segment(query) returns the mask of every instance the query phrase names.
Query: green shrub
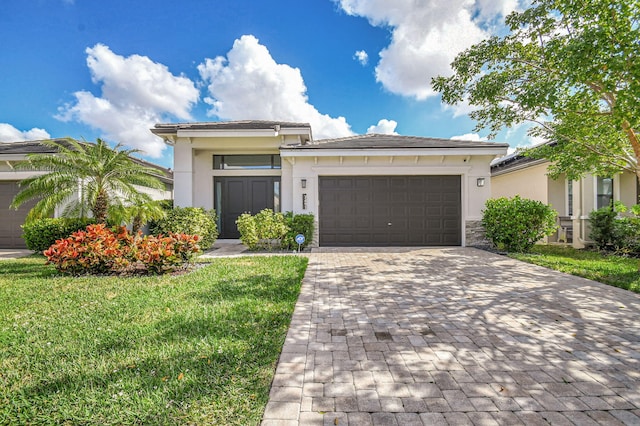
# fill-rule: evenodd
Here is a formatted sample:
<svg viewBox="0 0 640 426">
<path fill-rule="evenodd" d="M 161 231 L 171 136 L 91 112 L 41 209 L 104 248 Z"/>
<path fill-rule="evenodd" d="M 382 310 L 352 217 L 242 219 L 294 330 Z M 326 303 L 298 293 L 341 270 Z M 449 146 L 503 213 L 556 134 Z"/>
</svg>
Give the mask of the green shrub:
<svg viewBox="0 0 640 426">
<path fill-rule="evenodd" d="M 286 224 L 289 229 L 283 239 L 281 244 L 284 249 L 292 250 L 293 249 L 298 250 L 298 245 L 295 241 L 295 236 L 301 234 L 305 236 L 305 242 L 300 246 L 302 249 L 308 246 L 312 242 L 314 230 L 314 218 L 313 214 L 295 214 L 292 212 L 286 212 L 284 215 Z"/>
<path fill-rule="evenodd" d="M 289 230 L 283 214 L 274 212 L 270 209 L 265 209 L 253 216 L 247 213 L 242 214 L 236 221 L 240 235 L 240 240 L 251 250 L 256 250 L 260 249 L 267 250 L 271 250 L 280 245 L 284 237 Z"/>
<path fill-rule="evenodd" d="M 240 238 L 241 242 L 251 250 L 257 249 L 259 239 L 256 224 L 255 217 L 248 213 L 243 213 L 237 218 L 236 222 L 237 228 L 240 234 Z"/>
<path fill-rule="evenodd" d="M 612 245 L 615 238 L 614 233 L 614 224 L 616 219 L 617 213 L 612 207 L 608 206 L 597 210 L 592 211 L 589 215 L 591 231 L 589 236 L 595 243 L 598 249 L 605 249 L 607 246 Z"/>
<path fill-rule="evenodd" d="M 624 217 L 616 219 L 613 226 L 613 237 L 612 244 L 615 251 L 619 254 L 640 255 L 640 217 Z"/>
<path fill-rule="evenodd" d="M 216 215 L 214 210 L 206 210 L 202 208 L 188 207 L 176 207 L 167 212 L 167 216 L 163 219 L 150 222 L 149 227 L 149 232 L 154 235 L 168 235 L 171 233 L 194 235 L 200 236 L 199 245 L 202 250 L 207 250 L 213 245 L 218 236 L 218 231 L 216 221 Z"/>
<path fill-rule="evenodd" d="M 556 220 L 557 214 L 550 206 L 538 201 L 522 198 L 517 195 L 510 199 L 505 197 L 487 200 L 483 213 L 482 224 L 485 229 L 487 238 L 499 249 L 514 252 L 527 252 L 541 239 L 552 234 L 557 228 Z"/>
<path fill-rule="evenodd" d="M 41 218 L 22 225 L 23 235 L 27 248 L 32 251 L 41 253 L 55 243 L 57 240 L 66 238 L 76 231 L 85 229 L 87 225 L 95 223 L 95 220 L 91 218 Z"/>
<path fill-rule="evenodd" d="M 164 200 L 159 200 L 158 203 L 162 209 L 168 212 L 174 209 L 174 201 L 171 199 L 162 199 Z"/>
<path fill-rule="evenodd" d="M 590 237 L 595 243 L 598 249 L 603 250 L 612 250 L 620 254 L 627 254 L 636 255 L 640 254 L 640 211 L 640 206 L 637 205 L 632 207 L 630 212 L 633 216 L 619 217 L 618 213 L 626 213 L 630 210 L 620 202 L 615 202 L 614 208 L 606 207 L 591 212 L 589 216 L 591 228 Z"/>
</svg>

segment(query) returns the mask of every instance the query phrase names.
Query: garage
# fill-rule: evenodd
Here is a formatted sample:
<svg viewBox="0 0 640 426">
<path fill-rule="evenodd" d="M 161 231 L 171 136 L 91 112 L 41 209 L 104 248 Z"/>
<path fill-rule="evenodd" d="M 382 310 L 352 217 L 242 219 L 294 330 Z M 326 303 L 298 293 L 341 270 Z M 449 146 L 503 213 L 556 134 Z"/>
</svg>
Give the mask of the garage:
<svg viewBox="0 0 640 426">
<path fill-rule="evenodd" d="M 441 176 L 319 176 L 319 242 L 321 246 L 458 246 L 462 244 L 461 175 L 443 175 Z"/>
<path fill-rule="evenodd" d="M 21 236 L 22 232 L 21 226 L 24 222 L 27 215 L 33 203 L 27 203 L 17 210 L 11 209 L 9 207 L 15 195 L 19 190 L 18 181 L 0 181 L 0 209 L 1 213 L 0 228 L 0 248 L 6 249 L 9 248 L 26 248 L 24 241 Z"/>
</svg>

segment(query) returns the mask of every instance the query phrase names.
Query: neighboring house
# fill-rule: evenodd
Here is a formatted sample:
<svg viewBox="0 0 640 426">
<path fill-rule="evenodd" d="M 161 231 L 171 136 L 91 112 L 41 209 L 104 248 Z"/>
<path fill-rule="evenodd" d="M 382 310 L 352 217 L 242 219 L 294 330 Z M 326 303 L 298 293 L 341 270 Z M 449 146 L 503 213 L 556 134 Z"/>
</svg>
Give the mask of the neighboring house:
<svg viewBox="0 0 640 426">
<path fill-rule="evenodd" d="M 547 242 L 571 243 L 575 248 L 582 248 L 591 243 L 589 236 L 589 212 L 609 205 L 614 201 L 620 201 L 628 207 L 638 203 L 640 192 L 636 176 L 632 173 L 626 172 L 610 177 L 598 177 L 590 175 L 576 181 L 569 180 L 563 175 L 556 179 L 549 178 L 546 171 L 550 163 L 547 159 L 535 159 L 518 153 L 514 153 L 494 161 L 491 166 L 492 198 L 517 196 L 537 200 L 550 205 L 559 213 L 559 231 L 548 238 Z"/>
<path fill-rule="evenodd" d="M 481 210 L 490 195 L 490 161 L 506 152 L 508 144 L 376 134 L 359 135 L 337 139 L 313 141 L 310 124 L 269 121 L 238 121 L 234 122 L 159 124 L 150 130 L 174 147 L 175 205 L 214 208 L 219 216 L 220 238 L 239 238 L 235 220 L 244 212 L 256 213 L 264 208 L 297 213 L 312 213 L 317 221 L 314 245 L 327 246 L 462 246 L 477 244 L 481 236 Z"/>
<path fill-rule="evenodd" d="M 40 174 L 46 173 L 45 171 L 31 170 L 16 170 L 15 165 L 26 160 L 27 154 L 38 153 L 49 153 L 54 155 L 56 150 L 37 141 L 20 141 L 22 142 L 0 143 L 0 248 L 25 248 L 21 227 L 29 211 L 35 202 L 26 203 L 17 210 L 8 208 L 14 197 L 20 191 L 19 182 L 24 179 Z M 150 195 L 155 199 L 172 199 L 173 179 L 169 170 L 142 160 L 134 159 L 147 166 L 158 168 L 158 177 L 165 183 L 166 187 L 164 191 L 145 188 L 139 188 Z M 65 143 L 65 139 L 56 139 L 60 143 Z"/>
</svg>

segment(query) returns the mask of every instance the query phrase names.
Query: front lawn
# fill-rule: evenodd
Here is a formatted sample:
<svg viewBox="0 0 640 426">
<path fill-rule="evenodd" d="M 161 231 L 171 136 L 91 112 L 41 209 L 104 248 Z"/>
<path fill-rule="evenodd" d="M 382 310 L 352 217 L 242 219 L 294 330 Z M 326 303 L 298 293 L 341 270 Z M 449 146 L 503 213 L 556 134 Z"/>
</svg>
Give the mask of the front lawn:
<svg viewBox="0 0 640 426">
<path fill-rule="evenodd" d="M 609 255 L 603 255 L 597 252 L 584 250 L 578 250 L 568 247 L 545 245 L 538 245 L 533 248 L 531 253 L 523 254 L 512 253 L 508 256 L 524 261 L 593 280 L 632 291 L 640 293 L 640 274 L 638 270 L 638 259 Z"/>
<path fill-rule="evenodd" d="M 61 277 L 39 257 L 0 262 L 0 424 L 230 424 L 245 425 L 258 424 L 268 399 L 270 383 L 297 298 L 307 259 L 293 256 L 255 257 L 216 259 L 209 265 L 188 274 L 175 276 L 122 278 L 112 277 Z"/>
</svg>

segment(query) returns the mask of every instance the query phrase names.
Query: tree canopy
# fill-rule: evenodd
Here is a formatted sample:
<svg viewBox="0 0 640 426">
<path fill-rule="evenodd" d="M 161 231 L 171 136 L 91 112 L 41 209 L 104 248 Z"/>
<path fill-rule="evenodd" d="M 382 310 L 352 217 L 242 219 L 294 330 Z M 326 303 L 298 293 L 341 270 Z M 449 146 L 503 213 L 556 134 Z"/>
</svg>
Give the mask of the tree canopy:
<svg viewBox="0 0 640 426">
<path fill-rule="evenodd" d="M 528 122 L 533 124 L 528 133 L 552 142 L 531 150 L 529 154 L 550 159 L 549 174 L 554 177 L 564 172 L 572 180 L 589 173 L 607 177 L 623 170 L 635 173 L 640 180 L 640 143 L 638 139 L 640 120 L 640 0 L 534 0 L 528 9 L 511 13 L 505 20 L 509 33 L 487 39 L 459 54 L 452 64 L 454 74 L 449 77 L 440 76 L 432 80 L 433 87 L 442 94 L 443 101 L 448 104 L 466 102 L 477 108 L 469 115 L 478 122 L 476 130 L 489 128 L 492 138 L 502 129 Z"/>
<path fill-rule="evenodd" d="M 28 154 L 27 161 L 17 164 L 17 168 L 46 171 L 46 173 L 25 179 L 19 184 L 23 188 L 14 198 L 11 207 L 16 208 L 29 200 L 38 199 L 37 203 L 28 214 L 27 221 L 52 215 L 57 207 L 64 207 L 64 216 L 86 217 L 90 211 L 97 222 L 106 222 L 108 211 L 151 201 L 150 196 L 140 191 L 139 187 L 155 188 L 160 189 L 165 188 L 158 178 L 159 171 L 134 160 L 130 155 L 139 151 L 122 149 L 121 144 L 112 149 L 103 139 L 97 139 L 96 143 L 81 143 L 72 139 L 67 139 L 61 143 L 55 140 L 43 141 L 43 144 L 57 149 L 57 154 Z"/>
</svg>

